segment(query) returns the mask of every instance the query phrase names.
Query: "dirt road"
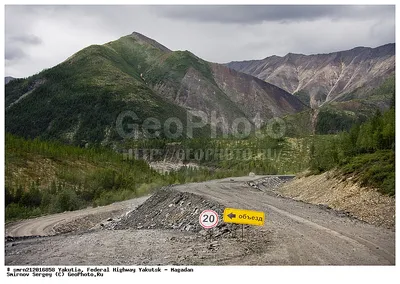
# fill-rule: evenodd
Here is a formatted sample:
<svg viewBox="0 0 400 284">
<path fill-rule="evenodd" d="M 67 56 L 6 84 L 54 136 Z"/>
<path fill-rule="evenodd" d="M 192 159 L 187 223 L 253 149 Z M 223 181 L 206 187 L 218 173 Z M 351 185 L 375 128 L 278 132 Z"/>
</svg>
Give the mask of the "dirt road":
<svg viewBox="0 0 400 284">
<path fill-rule="evenodd" d="M 261 191 L 248 185 L 247 182 L 262 177 L 240 177 L 174 186 L 177 190 L 196 194 L 230 207 L 264 211 L 267 216 L 265 227 L 249 227 L 245 229 L 245 238 L 208 239 L 198 233 L 184 232 L 173 230 L 140 230 L 136 229 L 112 231 L 99 229 L 85 233 L 73 233 L 37 239 L 22 240 L 6 243 L 6 265 L 24 264 L 73 265 L 108 265 L 135 264 L 172 265 L 176 264 L 225 265 L 390 265 L 395 263 L 395 234 L 393 230 L 373 226 L 359 220 L 338 214 L 334 211 L 315 205 L 308 204 L 277 196 L 273 191 Z M 73 212 L 29 220 L 10 226 L 6 231 L 9 235 L 42 234 L 55 233 L 51 229 L 53 225 L 63 221 L 68 214 L 93 214 L 93 209 L 79 212 Z M 112 205 L 105 212 L 114 212 L 112 208 L 120 206 L 118 213 L 131 209 L 145 200 L 140 199 Z"/>
<path fill-rule="evenodd" d="M 229 207 L 250 209 L 264 211 L 267 215 L 266 226 L 258 228 L 260 232 L 272 232 L 272 240 L 278 255 L 282 256 L 288 264 L 321 264 L 325 265 L 332 264 L 395 264 L 395 235 L 394 231 L 374 226 L 346 216 L 339 216 L 332 210 L 327 210 L 318 206 L 305 203 L 286 198 L 279 197 L 272 193 L 259 191 L 248 187 L 244 188 L 243 181 L 249 181 L 248 177 L 243 178 L 237 178 L 233 181 L 226 179 L 195 184 L 178 186 L 176 189 L 190 192 L 211 198 Z"/>
<path fill-rule="evenodd" d="M 58 229 L 60 230 L 63 224 L 79 223 L 83 227 L 80 230 L 88 229 L 103 220 L 110 218 L 114 218 L 132 210 L 145 201 L 149 197 L 147 196 L 120 202 L 114 203 L 106 206 L 102 206 L 74 211 L 72 211 L 56 214 L 26 220 L 14 223 L 7 224 L 5 232 L 7 236 L 15 237 L 28 236 L 50 236 L 58 233 Z M 78 222 L 82 220 L 87 222 Z"/>
</svg>

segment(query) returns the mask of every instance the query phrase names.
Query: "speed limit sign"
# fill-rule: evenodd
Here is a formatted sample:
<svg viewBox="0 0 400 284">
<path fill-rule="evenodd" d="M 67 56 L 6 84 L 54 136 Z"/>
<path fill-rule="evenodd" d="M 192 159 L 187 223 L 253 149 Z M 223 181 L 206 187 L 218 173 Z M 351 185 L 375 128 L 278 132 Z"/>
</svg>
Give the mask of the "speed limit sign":
<svg viewBox="0 0 400 284">
<path fill-rule="evenodd" d="M 218 217 L 218 213 L 212 210 L 205 210 L 200 214 L 199 219 L 199 221 L 201 226 L 206 229 L 211 228 L 217 226 L 219 218 Z"/>
</svg>

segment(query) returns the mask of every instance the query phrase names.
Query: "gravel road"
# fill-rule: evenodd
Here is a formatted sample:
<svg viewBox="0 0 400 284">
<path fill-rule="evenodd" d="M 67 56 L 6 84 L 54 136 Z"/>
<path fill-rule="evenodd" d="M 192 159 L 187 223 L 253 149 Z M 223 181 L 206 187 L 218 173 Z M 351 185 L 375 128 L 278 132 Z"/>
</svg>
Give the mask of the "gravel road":
<svg viewBox="0 0 400 284">
<path fill-rule="evenodd" d="M 57 234 L 59 229 L 61 230 L 62 225 L 74 223 L 79 223 L 82 227 L 77 231 L 88 229 L 103 220 L 110 218 L 114 218 L 134 209 L 145 201 L 149 197 L 147 196 L 120 202 L 117 202 L 106 206 L 102 206 L 74 211 L 70 211 L 62 213 L 40 217 L 7 224 L 5 230 L 6 236 L 16 237 L 27 236 L 49 236 Z M 84 223 L 79 221 L 81 220 L 87 221 Z"/>
<path fill-rule="evenodd" d="M 142 265 L 146 264 L 161 265 L 316 265 L 395 265 L 395 231 L 374 226 L 316 205 L 309 204 L 278 196 L 272 191 L 261 191 L 249 186 L 247 182 L 261 178 L 256 176 L 225 179 L 174 186 L 176 190 L 197 194 L 229 207 L 264 211 L 267 215 L 265 226 L 261 227 L 251 226 L 245 228 L 245 237 L 212 239 L 198 233 L 156 229 L 152 230 L 134 229 L 113 231 L 98 229 L 85 232 L 77 232 L 41 238 L 18 240 L 6 243 L 5 254 L 6 265 L 101 265 Z M 108 206 L 49 216 L 25 221 L 7 226 L 6 234 L 11 236 L 34 235 L 51 235 L 55 233 L 54 226 L 72 219 L 99 214 L 103 217 L 121 214 L 131 210 L 143 202 L 146 198 L 141 198 L 114 204 Z"/>
</svg>

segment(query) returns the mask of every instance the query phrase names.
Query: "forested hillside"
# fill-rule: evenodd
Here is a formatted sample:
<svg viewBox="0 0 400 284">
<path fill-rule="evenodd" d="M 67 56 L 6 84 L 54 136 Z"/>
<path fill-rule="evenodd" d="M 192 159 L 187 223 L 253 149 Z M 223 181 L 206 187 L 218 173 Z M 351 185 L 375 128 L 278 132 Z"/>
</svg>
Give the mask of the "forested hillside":
<svg viewBox="0 0 400 284">
<path fill-rule="evenodd" d="M 118 152 L 107 148 L 93 147 L 84 148 L 37 139 L 29 140 L 9 134 L 6 134 L 6 170 L 5 174 L 6 214 L 7 220 L 78 209 L 83 207 L 102 205 L 139 196 L 166 185 L 201 181 L 226 177 L 247 175 L 251 172 L 263 174 L 293 173 L 306 169 L 307 149 L 304 141 L 287 141 L 283 139 L 272 139 L 267 136 L 261 139 L 252 138 L 240 140 L 234 139 L 211 139 L 203 138 L 183 140 L 179 142 L 162 139 L 138 140 L 121 146 Z M 153 158 L 160 161 L 165 160 L 178 163 L 196 163 L 198 167 L 184 167 L 179 170 L 163 174 L 151 169 L 147 161 L 128 156 L 126 149 L 159 149 L 163 155 Z M 168 154 L 171 144 L 175 145 L 176 153 Z M 178 153 L 189 153 L 182 156 Z"/>
<path fill-rule="evenodd" d="M 383 193 L 391 195 L 395 195 L 395 110 L 393 101 L 392 107 L 382 114 L 378 109 L 371 119 L 361 124 L 356 124 L 349 130 L 336 135 L 330 135 L 316 136 L 313 141 L 310 152 L 311 158 L 310 168 L 314 174 L 320 173 L 337 167 L 337 174 L 346 177 L 352 175 L 355 177 L 356 181 L 360 181 L 362 185 L 376 187 Z"/>
</svg>

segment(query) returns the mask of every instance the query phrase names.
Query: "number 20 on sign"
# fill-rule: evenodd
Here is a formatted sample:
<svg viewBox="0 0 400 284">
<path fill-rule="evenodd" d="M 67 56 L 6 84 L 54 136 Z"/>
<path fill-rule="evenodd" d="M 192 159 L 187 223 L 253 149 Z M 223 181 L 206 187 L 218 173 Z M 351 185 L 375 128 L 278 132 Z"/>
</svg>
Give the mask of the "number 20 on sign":
<svg viewBox="0 0 400 284">
<path fill-rule="evenodd" d="M 199 221 L 201 226 L 206 229 L 212 228 L 218 225 L 218 219 L 219 221 L 218 214 L 218 213 L 212 210 L 204 210 L 200 215 L 199 217 Z"/>
</svg>

